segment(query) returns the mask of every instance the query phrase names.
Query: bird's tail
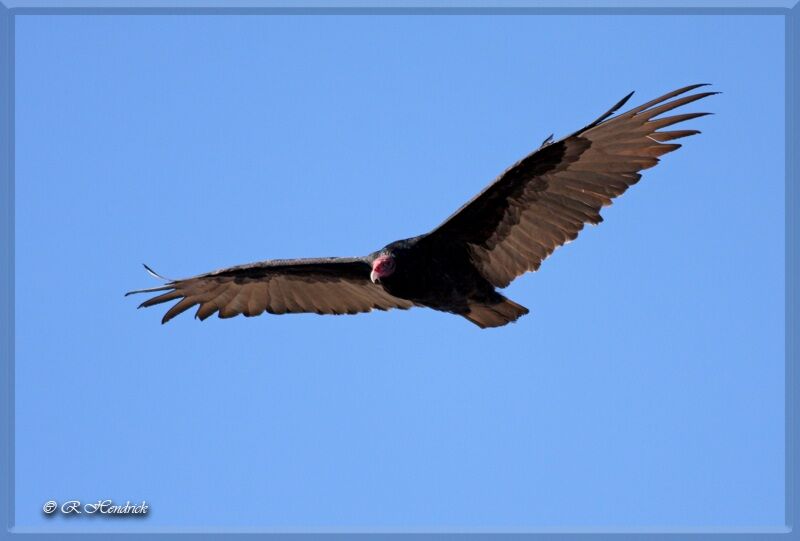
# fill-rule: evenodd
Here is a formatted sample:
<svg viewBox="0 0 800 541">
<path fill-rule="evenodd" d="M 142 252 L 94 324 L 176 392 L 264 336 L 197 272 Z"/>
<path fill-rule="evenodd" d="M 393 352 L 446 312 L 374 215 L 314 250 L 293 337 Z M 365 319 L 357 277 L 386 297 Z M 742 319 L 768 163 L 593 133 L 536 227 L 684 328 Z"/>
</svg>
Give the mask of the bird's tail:
<svg viewBox="0 0 800 541">
<path fill-rule="evenodd" d="M 495 327 L 502 326 L 515 321 L 521 316 L 529 313 L 528 309 L 505 297 L 501 296 L 498 302 L 490 304 L 486 303 L 476 303 L 467 305 L 470 311 L 461 315 L 476 325 L 482 328 Z"/>
</svg>

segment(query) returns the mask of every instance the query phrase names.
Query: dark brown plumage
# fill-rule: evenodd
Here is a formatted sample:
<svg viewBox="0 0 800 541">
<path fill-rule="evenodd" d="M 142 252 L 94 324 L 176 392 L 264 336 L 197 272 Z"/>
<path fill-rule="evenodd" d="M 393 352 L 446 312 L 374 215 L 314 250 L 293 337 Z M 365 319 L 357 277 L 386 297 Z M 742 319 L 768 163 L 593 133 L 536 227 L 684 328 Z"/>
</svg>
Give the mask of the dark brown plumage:
<svg viewBox="0 0 800 541">
<path fill-rule="evenodd" d="M 659 115 L 716 93 L 703 92 L 672 99 L 704 85 L 692 85 L 677 90 L 621 114 L 611 116 L 629 100 L 632 92 L 590 125 L 556 142 L 547 141 L 536 151 L 516 163 L 438 227 L 424 235 L 392 243 L 365 257 L 275 260 L 233 267 L 128 293 L 160 292 L 139 306 L 146 307 L 170 301 L 178 301 L 164 315 L 162 323 L 194 306 L 199 306 L 195 316 L 203 320 L 216 312 L 223 318 L 243 314 L 315 312 L 321 314 L 345 314 L 421 306 L 461 315 L 482 328 L 501 326 L 527 313 L 527 309 L 499 294 L 494 288 L 504 288 L 516 277 L 539 266 L 556 248 L 575 238 L 586 223 L 601 223 L 600 209 L 641 179 L 640 171 L 656 165 L 662 155 L 682 146 L 668 141 L 700 133 L 696 130 L 660 131 L 664 128 L 709 113 L 687 113 L 664 117 Z"/>
</svg>

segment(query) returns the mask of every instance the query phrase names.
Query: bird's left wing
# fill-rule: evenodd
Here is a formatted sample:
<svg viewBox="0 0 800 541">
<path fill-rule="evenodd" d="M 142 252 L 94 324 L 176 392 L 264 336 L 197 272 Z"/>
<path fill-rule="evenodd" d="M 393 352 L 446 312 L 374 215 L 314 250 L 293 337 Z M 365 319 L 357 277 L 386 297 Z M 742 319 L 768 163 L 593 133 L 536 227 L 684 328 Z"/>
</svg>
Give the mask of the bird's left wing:
<svg viewBox="0 0 800 541">
<path fill-rule="evenodd" d="M 536 151 L 515 164 L 421 241 L 463 245 L 480 273 L 496 287 L 506 287 L 516 276 L 535 269 L 558 247 L 575 238 L 586 223 L 596 224 L 602 221 L 600 210 L 641 178 L 639 171 L 656 165 L 660 156 L 682 145 L 664 142 L 700 133 L 695 130 L 659 131 L 663 128 L 709 113 L 687 113 L 655 118 L 662 114 L 717 92 L 704 92 L 671 99 L 704 85 L 692 85 L 677 90 L 616 116 L 611 116 L 631 97 L 631 93 L 594 122 L 568 137 L 548 144 L 550 138 Z"/>
<path fill-rule="evenodd" d="M 199 305 L 195 317 L 203 320 L 217 312 L 220 318 L 227 318 L 242 314 L 255 317 L 265 311 L 275 314 L 308 312 L 322 314 L 350 314 L 395 308 L 408 309 L 414 304 L 391 295 L 369 280 L 371 265 L 363 258 L 319 258 L 315 259 L 273 260 L 227 268 L 189 278 L 171 281 L 159 287 L 133 291 L 126 294 L 164 292 L 143 302 L 139 307 L 147 307 L 175 300 L 179 301 L 163 315 L 162 324 L 193 306 Z"/>
</svg>

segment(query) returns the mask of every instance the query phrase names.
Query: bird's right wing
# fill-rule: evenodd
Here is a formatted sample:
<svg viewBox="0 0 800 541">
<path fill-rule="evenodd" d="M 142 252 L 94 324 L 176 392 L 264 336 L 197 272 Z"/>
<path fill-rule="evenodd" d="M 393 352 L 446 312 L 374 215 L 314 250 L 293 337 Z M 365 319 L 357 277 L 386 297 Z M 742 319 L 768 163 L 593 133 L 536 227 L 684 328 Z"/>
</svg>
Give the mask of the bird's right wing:
<svg viewBox="0 0 800 541">
<path fill-rule="evenodd" d="M 143 302 L 139 307 L 147 307 L 171 301 L 179 300 L 164 314 L 162 324 L 193 306 L 199 305 L 195 318 L 206 319 L 217 311 L 221 319 L 243 314 L 249 317 L 259 315 L 265 311 L 275 314 L 291 313 L 350 314 L 395 308 L 407 309 L 413 306 L 412 302 L 392 296 L 379 285 L 373 284 L 369 278 L 371 267 L 367 260 L 362 258 L 321 258 L 317 259 L 273 260 L 227 268 L 189 278 L 170 281 L 163 286 L 133 291 L 126 294 L 164 292 Z"/>
<path fill-rule="evenodd" d="M 691 85 L 672 92 L 616 116 L 611 116 L 629 99 L 629 95 L 592 123 L 566 138 L 547 144 L 514 165 L 438 227 L 424 238 L 423 242 L 465 246 L 473 263 L 486 279 L 497 287 L 505 287 L 516 277 L 528 271 L 537 270 L 542 262 L 558 247 L 575 238 L 586 223 L 598 224 L 601 220 L 600 210 L 638 181 L 642 170 L 657 165 L 658 157 L 681 147 L 668 141 L 700 133 L 696 130 L 661 131 L 666 127 L 707 114 L 695 112 L 659 117 L 664 113 L 716 93 L 704 92 L 671 99 L 704 85 Z"/>
</svg>

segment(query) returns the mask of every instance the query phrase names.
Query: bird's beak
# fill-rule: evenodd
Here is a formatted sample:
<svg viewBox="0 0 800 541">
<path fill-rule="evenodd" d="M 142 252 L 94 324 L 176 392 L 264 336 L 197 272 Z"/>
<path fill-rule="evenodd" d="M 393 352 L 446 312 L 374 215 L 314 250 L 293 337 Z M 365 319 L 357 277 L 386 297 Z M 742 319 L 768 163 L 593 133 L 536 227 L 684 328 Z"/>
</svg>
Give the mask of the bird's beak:
<svg viewBox="0 0 800 541">
<path fill-rule="evenodd" d="M 380 282 L 380 278 L 378 274 L 375 270 L 372 270 L 370 276 L 371 281 L 375 284 L 379 284 Z"/>
</svg>

